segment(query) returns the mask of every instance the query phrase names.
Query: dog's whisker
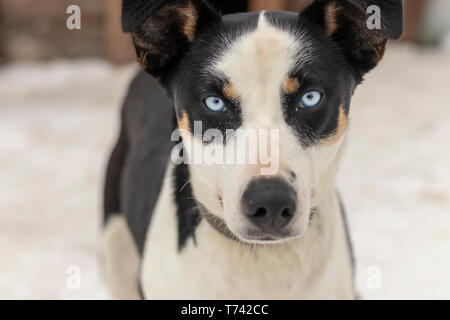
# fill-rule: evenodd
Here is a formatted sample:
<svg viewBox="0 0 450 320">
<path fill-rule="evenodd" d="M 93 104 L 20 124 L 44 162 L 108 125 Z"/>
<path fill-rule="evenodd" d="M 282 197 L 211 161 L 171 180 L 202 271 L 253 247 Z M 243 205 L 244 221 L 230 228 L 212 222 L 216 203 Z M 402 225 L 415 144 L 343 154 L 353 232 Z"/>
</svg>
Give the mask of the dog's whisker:
<svg viewBox="0 0 450 320">
<path fill-rule="evenodd" d="M 186 187 L 188 187 L 186 186 L 190 184 L 188 183 L 192 183 L 191 182 L 190 178 L 179 190 L 180 191 L 177 191 L 181 193 L 184 189 Z"/>
</svg>

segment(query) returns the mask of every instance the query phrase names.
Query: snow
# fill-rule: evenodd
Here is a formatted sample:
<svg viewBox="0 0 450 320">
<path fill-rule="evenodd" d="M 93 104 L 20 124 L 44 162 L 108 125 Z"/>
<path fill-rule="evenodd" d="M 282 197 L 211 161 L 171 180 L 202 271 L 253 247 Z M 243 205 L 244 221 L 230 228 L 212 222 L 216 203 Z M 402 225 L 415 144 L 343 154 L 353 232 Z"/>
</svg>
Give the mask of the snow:
<svg viewBox="0 0 450 320">
<path fill-rule="evenodd" d="M 0 298 L 41 299 L 108 299 L 99 266 L 101 194 L 106 159 L 118 132 L 119 109 L 129 81 L 136 70 L 136 66 L 115 67 L 98 60 L 58 61 L 42 64 L 15 64 L 0 69 L 0 257 Z M 448 140 L 450 136 L 450 109 L 449 88 L 450 54 L 402 45 L 391 47 L 382 63 L 356 92 L 352 107 L 350 136 L 338 180 L 338 184 L 346 204 L 356 251 L 357 265 L 357 285 L 363 297 L 368 299 L 423 298 L 450 298 L 450 150 Z M 80 288 L 70 287 L 73 276 L 71 265 L 81 272 Z"/>
</svg>

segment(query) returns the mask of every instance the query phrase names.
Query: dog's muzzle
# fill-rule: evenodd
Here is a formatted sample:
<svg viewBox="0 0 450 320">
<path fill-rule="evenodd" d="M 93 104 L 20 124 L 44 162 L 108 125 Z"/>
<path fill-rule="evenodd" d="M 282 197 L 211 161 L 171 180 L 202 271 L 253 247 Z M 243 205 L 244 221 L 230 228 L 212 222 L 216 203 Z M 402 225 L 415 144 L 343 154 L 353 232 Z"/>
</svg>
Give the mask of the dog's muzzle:
<svg viewBox="0 0 450 320">
<path fill-rule="evenodd" d="M 229 239 L 242 243 L 257 244 L 262 244 L 277 243 L 295 237 L 299 234 L 292 230 L 291 225 L 297 210 L 297 194 L 292 186 L 280 178 L 259 178 L 250 182 L 243 194 L 241 198 L 241 213 L 247 222 L 245 227 L 236 233 L 232 232 L 223 219 L 208 212 L 204 206 L 200 204 L 198 206 L 202 216 L 211 227 Z"/>
</svg>

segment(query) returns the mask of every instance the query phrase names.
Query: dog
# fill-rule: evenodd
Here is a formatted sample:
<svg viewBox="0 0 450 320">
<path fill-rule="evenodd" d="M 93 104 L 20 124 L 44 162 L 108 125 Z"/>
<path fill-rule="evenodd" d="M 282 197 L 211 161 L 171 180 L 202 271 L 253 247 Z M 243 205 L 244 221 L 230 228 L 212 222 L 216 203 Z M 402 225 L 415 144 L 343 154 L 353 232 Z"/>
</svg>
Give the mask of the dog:
<svg viewBox="0 0 450 320">
<path fill-rule="evenodd" d="M 139 64 L 144 68 L 132 81 L 123 108 L 120 134 L 108 164 L 104 193 L 104 259 L 106 280 L 113 296 L 124 299 L 355 299 L 354 260 L 344 210 L 335 186 L 335 177 L 345 144 L 351 98 L 356 88 L 383 57 L 387 40 L 400 38 L 402 31 L 402 0 L 316 0 L 300 12 L 254 12 L 223 15 L 205 0 L 124 0 L 122 8 L 122 30 L 131 34 Z M 191 159 L 206 154 L 212 145 L 216 153 L 230 154 L 234 151 L 247 151 L 256 144 L 274 151 L 268 163 L 257 157 L 255 163 L 208 163 Z M 252 129 L 265 131 L 269 140 L 276 136 L 275 143 L 261 143 L 261 136 L 252 144 L 244 132 Z M 367 22 L 374 5 L 379 9 L 379 26 L 370 29 Z M 206 138 L 208 129 L 219 135 Z M 173 140 L 174 130 L 180 133 L 178 139 Z"/>
</svg>

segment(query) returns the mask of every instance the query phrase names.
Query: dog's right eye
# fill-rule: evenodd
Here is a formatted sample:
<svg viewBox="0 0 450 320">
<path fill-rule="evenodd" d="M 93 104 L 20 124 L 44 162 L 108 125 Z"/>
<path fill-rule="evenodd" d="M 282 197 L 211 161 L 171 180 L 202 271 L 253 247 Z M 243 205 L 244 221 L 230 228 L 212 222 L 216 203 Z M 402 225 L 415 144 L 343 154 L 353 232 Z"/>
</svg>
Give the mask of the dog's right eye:
<svg viewBox="0 0 450 320">
<path fill-rule="evenodd" d="M 309 91 L 302 96 L 301 101 L 301 106 L 304 108 L 311 108 L 315 107 L 319 105 L 322 99 L 322 95 L 320 92 L 316 91 Z"/>
<path fill-rule="evenodd" d="M 225 111 L 226 107 L 224 102 L 220 98 L 212 96 L 207 98 L 203 101 L 206 107 L 211 111 L 216 112 L 220 112 Z"/>
</svg>

